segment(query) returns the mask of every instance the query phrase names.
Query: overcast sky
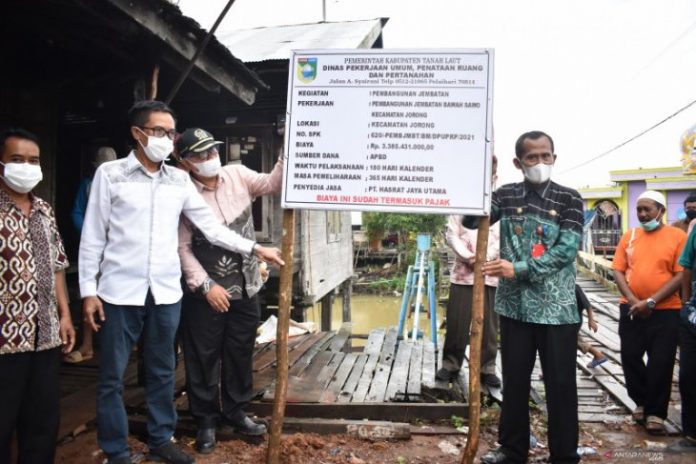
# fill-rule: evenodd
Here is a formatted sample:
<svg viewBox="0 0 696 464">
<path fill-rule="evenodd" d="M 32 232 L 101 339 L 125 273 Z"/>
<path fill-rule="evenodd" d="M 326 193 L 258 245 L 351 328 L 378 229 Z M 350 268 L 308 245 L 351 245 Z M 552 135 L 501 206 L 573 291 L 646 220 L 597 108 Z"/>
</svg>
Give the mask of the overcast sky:
<svg viewBox="0 0 696 464">
<path fill-rule="evenodd" d="M 574 187 L 607 185 L 609 170 L 670 166 L 680 164 L 679 141 L 682 133 L 696 123 L 696 104 L 656 129 L 603 158 L 575 168 L 653 125 L 696 99 L 696 0 L 431 0 L 427 2 L 411 0 L 326 0 L 327 21 L 335 21 L 389 17 L 383 35 L 385 48 L 495 48 L 494 119 L 497 153 L 501 161 L 500 182 L 518 181 L 521 176 L 512 165 L 515 139 L 523 132 L 536 129 L 548 132 L 554 139 L 558 158 L 552 177 L 555 181 Z M 218 31 L 322 21 L 322 0 L 237 0 Z M 228 0 L 178 0 L 181 10 L 209 29 Z"/>
</svg>

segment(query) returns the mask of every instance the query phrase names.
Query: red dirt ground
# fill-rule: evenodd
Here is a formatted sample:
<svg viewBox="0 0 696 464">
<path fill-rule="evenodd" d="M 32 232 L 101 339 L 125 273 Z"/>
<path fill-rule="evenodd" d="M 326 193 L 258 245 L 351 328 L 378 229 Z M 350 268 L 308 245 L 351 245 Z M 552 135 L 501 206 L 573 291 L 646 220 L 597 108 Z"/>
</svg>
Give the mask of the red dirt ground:
<svg viewBox="0 0 696 464">
<path fill-rule="evenodd" d="M 281 459 L 283 463 L 294 464 L 459 464 L 466 439 L 465 435 L 414 435 L 407 441 L 373 443 L 346 435 L 291 434 L 283 437 Z M 676 437 L 653 437 L 647 434 L 638 426 L 629 423 L 628 416 L 625 422 L 614 424 L 585 424 L 581 426 L 580 445 L 595 448 L 598 454 L 583 457 L 583 462 L 596 462 L 626 464 L 638 464 L 658 462 L 669 464 L 695 464 L 694 456 L 675 456 L 664 452 L 659 448 L 677 439 Z M 240 440 L 220 441 L 214 453 L 207 455 L 196 454 L 193 448 L 194 437 L 180 436 L 178 444 L 195 457 L 198 464 L 256 464 L 265 462 L 266 444 L 252 445 Z M 59 446 L 56 463 L 77 464 L 100 464 L 106 459 L 96 444 L 96 431 L 90 430 Z M 541 444 L 530 452 L 529 462 L 545 462 L 548 456 L 544 418 L 537 411 L 532 414 L 532 427 Z M 495 445 L 497 434 L 497 410 L 491 410 L 480 436 L 479 456 Z M 146 453 L 146 444 L 131 436 L 130 443 L 133 453 Z"/>
</svg>

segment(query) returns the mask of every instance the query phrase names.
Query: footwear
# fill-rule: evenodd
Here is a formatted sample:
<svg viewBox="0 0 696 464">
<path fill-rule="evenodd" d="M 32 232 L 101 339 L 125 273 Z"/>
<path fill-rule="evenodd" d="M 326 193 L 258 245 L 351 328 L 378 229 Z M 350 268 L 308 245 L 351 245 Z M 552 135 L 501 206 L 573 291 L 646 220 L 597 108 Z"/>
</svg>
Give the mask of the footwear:
<svg viewBox="0 0 696 464">
<path fill-rule="evenodd" d="M 456 371 L 450 371 L 445 368 L 440 368 L 437 372 L 435 377 L 439 380 L 446 381 L 451 381 L 455 379 L 456 379 L 460 372 Z"/>
<path fill-rule="evenodd" d="M 656 416 L 648 416 L 645 421 L 645 428 L 648 433 L 652 435 L 664 435 L 666 431 L 665 428 L 663 419 Z"/>
<path fill-rule="evenodd" d="M 484 454 L 480 459 L 481 463 L 488 464 L 504 464 L 510 462 L 507 457 L 499 448 L 495 450 L 491 450 Z"/>
<path fill-rule="evenodd" d="M 246 435 L 255 436 L 259 436 L 265 434 L 267 430 L 266 426 L 263 424 L 258 424 L 253 421 L 245 415 L 241 415 L 242 418 L 238 420 L 232 420 L 225 418 L 223 422 L 233 428 L 237 432 Z"/>
<path fill-rule="evenodd" d="M 671 444 L 665 448 L 665 451 L 669 453 L 696 453 L 696 438 L 686 437 Z"/>
<path fill-rule="evenodd" d="M 635 410 L 634 410 L 632 414 L 632 418 L 636 423 L 641 424 L 645 421 L 644 411 L 644 407 L 642 406 L 637 406 Z"/>
<path fill-rule="evenodd" d="M 63 357 L 63 361 L 67 363 L 75 364 L 87 361 L 93 358 L 93 352 L 88 352 L 83 354 L 80 350 L 76 350 L 68 354 Z"/>
<path fill-rule="evenodd" d="M 591 369 L 595 368 L 604 363 L 608 361 L 608 357 L 604 356 L 603 357 L 599 359 L 595 358 L 588 363 L 586 367 Z"/>
<path fill-rule="evenodd" d="M 502 385 L 501 379 L 495 374 L 491 373 L 482 373 L 481 376 L 481 382 L 487 386 L 493 388 L 500 388 Z"/>
<path fill-rule="evenodd" d="M 205 428 L 199 428 L 198 432 L 196 437 L 195 446 L 196 451 L 202 454 L 207 454 L 211 453 L 214 449 L 216 444 L 216 437 L 215 435 L 216 431 L 214 427 L 207 427 Z"/>
<path fill-rule="evenodd" d="M 171 464 L 191 464 L 195 463 L 195 459 L 182 451 L 172 442 L 167 442 L 153 449 L 150 449 L 147 459 L 156 462 L 163 462 Z"/>
</svg>

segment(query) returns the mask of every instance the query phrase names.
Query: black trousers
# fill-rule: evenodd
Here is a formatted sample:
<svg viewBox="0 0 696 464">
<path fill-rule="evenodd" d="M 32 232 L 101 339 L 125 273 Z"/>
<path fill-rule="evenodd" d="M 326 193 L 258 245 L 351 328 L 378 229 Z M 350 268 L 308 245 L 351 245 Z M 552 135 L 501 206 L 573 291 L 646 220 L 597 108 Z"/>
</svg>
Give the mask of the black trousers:
<svg viewBox="0 0 696 464">
<path fill-rule="evenodd" d="M 528 455 L 530 430 L 529 403 L 532 372 L 538 351 L 543 372 L 548 412 L 548 437 L 551 463 L 576 463 L 580 460 L 577 454 L 578 436 L 578 418 L 576 372 L 576 343 L 580 324 L 552 325 L 527 323 L 500 315 L 502 369 L 503 373 L 503 401 L 499 429 L 499 440 L 502 450 L 511 462 L 525 463 Z"/>
<path fill-rule="evenodd" d="M 673 371 L 675 361 L 680 319 L 678 310 L 655 310 L 648 318 L 628 317 L 629 304 L 620 304 L 619 332 L 621 343 L 621 358 L 628 396 L 639 406 L 643 406 L 645 415 L 666 418 L 671 391 Z M 647 364 L 642 360 L 647 353 Z"/>
<path fill-rule="evenodd" d="M 447 322 L 447 328 L 443 351 L 443 367 L 451 372 L 459 371 L 463 363 L 466 349 L 469 344 L 473 301 L 473 285 L 465 285 L 451 284 L 446 314 Z M 484 309 L 481 360 L 481 373 L 490 374 L 495 374 L 497 351 L 498 317 L 494 310 L 496 287 L 485 286 L 484 297 Z"/>
<path fill-rule="evenodd" d="M 257 328 L 259 323 L 259 305 L 257 296 L 232 301 L 227 313 L 218 313 L 205 301 L 186 294 L 183 299 L 181 332 L 184 348 L 184 356 L 186 371 L 187 391 L 191 413 L 201 427 L 213 427 L 221 415 L 229 420 L 238 420 L 242 417 L 244 408 L 253 395 L 252 360 Z"/>
<path fill-rule="evenodd" d="M 689 330 L 686 326 L 687 322 L 682 320 L 679 328 L 680 334 L 680 360 L 679 385 L 682 404 L 681 418 L 682 417 L 683 434 L 692 438 L 696 438 L 696 333 Z"/>
<path fill-rule="evenodd" d="M 21 464 L 49 464 L 54 462 L 54 458 L 59 424 L 60 403 L 60 385 L 59 372 L 61 356 L 60 348 L 42 351 L 0 355 L 0 464 L 8 464 L 10 460 L 10 450 L 13 431 L 17 436 L 17 462 Z"/>
</svg>

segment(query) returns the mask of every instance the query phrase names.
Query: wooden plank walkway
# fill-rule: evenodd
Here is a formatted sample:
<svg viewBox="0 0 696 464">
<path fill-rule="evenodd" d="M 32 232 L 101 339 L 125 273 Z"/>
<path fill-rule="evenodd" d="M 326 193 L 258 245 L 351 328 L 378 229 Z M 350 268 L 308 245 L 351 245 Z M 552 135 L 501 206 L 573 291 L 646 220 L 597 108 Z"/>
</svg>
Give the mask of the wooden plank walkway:
<svg viewBox="0 0 696 464">
<path fill-rule="evenodd" d="M 290 338 L 289 343 L 289 361 L 288 410 L 298 414 L 314 414 L 318 417 L 339 417 L 387 419 L 417 414 L 424 418 L 448 418 L 447 405 L 460 412 L 465 412 L 468 395 L 468 365 L 464 365 L 458 378 L 452 382 L 436 381 L 435 376 L 442 355 L 429 340 L 397 340 L 395 328 L 378 328 L 371 331 L 363 350 L 352 349 L 348 326 L 337 332 L 323 332 Z M 581 422 L 622 422 L 635 406 L 626 393 L 625 381 L 620 363 L 620 341 L 618 335 L 618 297 L 593 281 L 579 276 L 578 281 L 585 290 L 593 306 L 600 329 L 597 333 L 589 333 L 584 322 L 580 333 L 609 357 L 609 361 L 594 370 L 585 367 L 592 355 L 577 354 L 579 411 Z M 82 428 L 96 417 L 96 386 L 98 363 L 96 358 L 86 364 L 62 366 L 61 438 Z M 276 367 L 275 342 L 257 346 L 254 355 L 254 399 L 248 410 L 261 414 L 268 411 L 274 398 Z M 127 371 L 124 397 L 129 411 L 144 411 L 144 391 L 136 385 L 135 364 L 131 363 Z M 677 433 L 681 427 L 678 406 L 677 364 L 673 379 L 673 389 L 667 424 L 670 433 Z M 544 387 L 538 362 L 532 376 L 532 400 L 544 407 Z M 184 376 L 183 361 L 177 368 L 177 393 L 183 392 Z M 183 413 L 187 410 L 186 395 L 178 395 L 177 406 Z M 498 401 L 502 399 L 501 392 L 484 389 L 483 393 Z M 442 405 L 442 400 L 455 402 Z"/>
<path fill-rule="evenodd" d="M 432 342 L 419 340 L 415 342 L 408 340 L 397 340 L 396 327 L 372 329 L 363 350 L 355 352 L 350 348 L 350 334 L 344 329 L 336 333 L 330 332 L 297 337 L 289 356 L 288 403 L 352 403 L 427 402 L 429 398 L 423 395 L 423 390 L 435 387 L 435 351 Z M 276 350 L 273 343 L 269 348 L 259 353 L 258 358 L 263 358 L 262 362 L 255 358 L 254 386 L 255 397 L 264 402 L 274 402 L 275 361 L 271 355 Z M 462 402 L 466 400 L 466 396 L 458 384 L 444 387 L 457 390 L 456 397 Z"/>
<path fill-rule="evenodd" d="M 635 404 L 627 394 L 620 355 L 620 339 L 618 333 L 619 307 L 619 299 L 618 295 L 609 291 L 602 285 L 584 276 L 578 276 L 578 283 L 585 291 L 593 307 L 596 319 L 600 327 L 597 333 L 591 332 L 587 327 L 586 318 L 584 318 L 580 333 L 609 358 L 607 362 L 594 369 L 589 369 L 585 366 L 592 358 L 591 354 L 584 355 L 577 353 L 578 379 L 588 379 L 599 385 L 606 397 L 602 404 L 608 412 L 606 414 L 592 415 L 586 418 L 581 412 L 581 419 L 607 420 L 607 416 L 620 416 L 615 420 L 620 421 L 635 408 Z M 673 374 L 672 392 L 667 420 L 665 424 L 669 434 L 678 434 L 681 430 L 681 419 L 678 409 L 680 402 L 678 386 L 678 377 L 679 365 L 677 357 Z M 579 400 L 582 405 L 581 396 Z"/>
</svg>

